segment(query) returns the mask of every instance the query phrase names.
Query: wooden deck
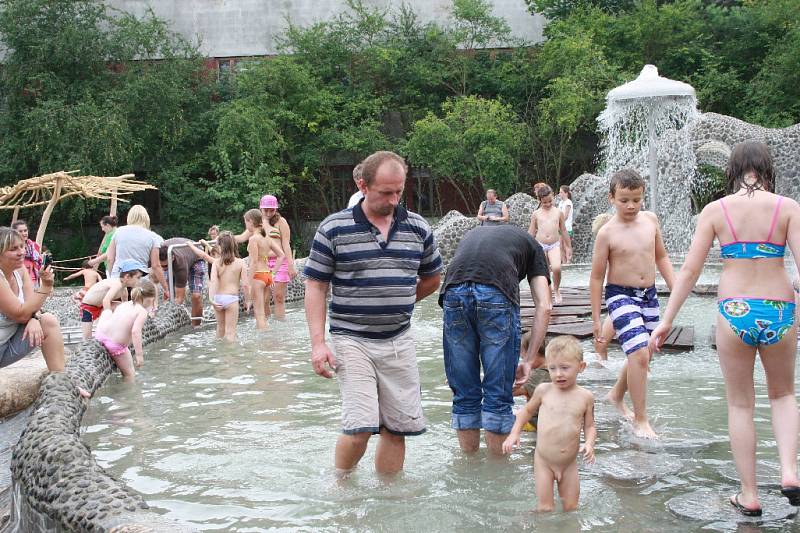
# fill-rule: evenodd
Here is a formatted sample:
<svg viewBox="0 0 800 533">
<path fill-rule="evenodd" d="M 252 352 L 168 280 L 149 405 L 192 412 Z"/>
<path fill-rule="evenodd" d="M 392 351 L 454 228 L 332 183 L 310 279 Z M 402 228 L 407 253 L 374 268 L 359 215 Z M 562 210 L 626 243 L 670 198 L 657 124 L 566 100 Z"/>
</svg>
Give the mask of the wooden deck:
<svg viewBox="0 0 800 533">
<path fill-rule="evenodd" d="M 563 300 L 562 304 L 554 306 L 551 312 L 550 321 L 547 332 L 548 337 L 559 335 L 571 335 L 579 339 L 587 339 L 593 336 L 591 316 L 591 308 L 588 288 L 568 287 L 561 287 Z M 662 348 L 669 350 L 686 351 L 694 348 L 694 326 L 676 326 L 669 332 Z M 530 292 L 521 291 L 521 322 L 523 331 L 526 331 L 532 327 L 536 311 Z M 600 310 L 606 312 L 604 302 Z M 612 342 L 617 343 L 615 338 Z"/>
</svg>

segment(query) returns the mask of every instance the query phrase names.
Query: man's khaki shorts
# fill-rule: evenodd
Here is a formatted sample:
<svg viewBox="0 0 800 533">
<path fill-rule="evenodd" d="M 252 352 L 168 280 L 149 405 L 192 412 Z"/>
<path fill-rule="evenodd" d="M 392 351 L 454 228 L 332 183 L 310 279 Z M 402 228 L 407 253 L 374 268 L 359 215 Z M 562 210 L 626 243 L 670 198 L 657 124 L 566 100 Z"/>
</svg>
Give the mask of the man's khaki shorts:
<svg viewBox="0 0 800 533">
<path fill-rule="evenodd" d="M 408 330 L 391 340 L 375 340 L 332 334 L 332 343 L 337 363 L 336 372 L 342 398 L 342 426 L 344 434 L 368 433 L 379 433 L 382 427 L 395 435 L 419 435 L 425 431 L 426 422 L 422 411 L 420 381 L 413 338 Z"/>
</svg>

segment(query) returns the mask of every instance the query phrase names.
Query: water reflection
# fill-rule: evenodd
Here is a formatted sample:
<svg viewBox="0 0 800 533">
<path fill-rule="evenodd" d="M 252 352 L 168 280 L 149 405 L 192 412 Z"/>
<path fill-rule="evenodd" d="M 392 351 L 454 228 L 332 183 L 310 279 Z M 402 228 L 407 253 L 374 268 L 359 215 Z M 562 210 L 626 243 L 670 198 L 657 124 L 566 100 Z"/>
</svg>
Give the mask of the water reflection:
<svg viewBox="0 0 800 533">
<path fill-rule="evenodd" d="M 530 511 L 535 507 L 532 470 L 534 434 L 524 433 L 521 449 L 506 460 L 492 461 L 482 452 L 473 457 L 464 457 L 449 426 L 451 393 L 444 380 L 441 345 L 441 312 L 432 296 L 415 313 L 413 330 L 417 341 L 428 433 L 409 440 L 405 472 L 389 482 L 373 473 L 374 443 L 356 473 L 338 484 L 332 469 L 334 444 L 339 430 L 339 394 L 336 382 L 315 377 L 308 361 L 308 337 L 302 306 L 290 305 L 285 323 L 272 322 L 266 334 L 256 333 L 250 320 L 240 322 L 238 345 L 217 342 L 211 329 L 191 333 L 148 348 L 145 365 L 133 386 L 113 377 L 93 400 L 83 423 L 83 440 L 92 448 L 99 463 L 141 493 L 155 510 L 208 531 L 258 531 L 269 529 L 472 531 L 498 530 L 591 531 L 698 531 L 712 523 L 712 529 L 737 530 L 736 522 L 711 516 L 705 521 L 689 521 L 668 509 L 668 501 L 706 487 L 710 506 L 733 492 L 723 384 L 715 353 L 710 346 L 710 319 L 716 310 L 713 298 L 691 297 L 675 323 L 696 325 L 696 348 L 692 352 L 659 354 L 653 361 L 647 402 L 656 429 L 666 437 L 659 444 L 637 442 L 613 410 L 597 404 L 598 465 L 581 469 L 581 501 L 578 513 L 538 515 Z M 623 358 L 618 346 L 611 347 L 609 363 L 598 364 L 585 341 L 590 368 L 580 379 L 600 399 L 612 384 Z M 778 459 L 769 424 L 763 369 L 757 368 L 759 456 L 766 468 Z M 792 531 L 798 526 L 794 520 L 774 519 L 767 530 Z M 580 284 L 581 271 L 566 271 L 566 285 Z"/>
</svg>

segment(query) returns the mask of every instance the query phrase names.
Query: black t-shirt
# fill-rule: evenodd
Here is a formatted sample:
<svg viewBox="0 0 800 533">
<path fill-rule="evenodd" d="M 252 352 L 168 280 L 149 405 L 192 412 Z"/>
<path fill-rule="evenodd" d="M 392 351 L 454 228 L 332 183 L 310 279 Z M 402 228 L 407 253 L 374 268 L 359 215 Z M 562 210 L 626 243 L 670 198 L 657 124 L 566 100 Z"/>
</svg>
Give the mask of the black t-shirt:
<svg viewBox="0 0 800 533">
<path fill-rule="evenodd" d="M 467 282 L 475 282 L 495 286 L 511 301 L 519 304 L 519 284 L 525 277 L 529 280 L 537 276 L 545 276 L 550 281 L 549 270 L 544 253 L 540 245 L 524 230 L 514 225 L 480 226 L 467 232 L 462 238 L 455 253 L 448 266 L 443 285 L 440 291 L 439 304 L 442 305 L 444 293 L 449 286 Z"/>
</svg>

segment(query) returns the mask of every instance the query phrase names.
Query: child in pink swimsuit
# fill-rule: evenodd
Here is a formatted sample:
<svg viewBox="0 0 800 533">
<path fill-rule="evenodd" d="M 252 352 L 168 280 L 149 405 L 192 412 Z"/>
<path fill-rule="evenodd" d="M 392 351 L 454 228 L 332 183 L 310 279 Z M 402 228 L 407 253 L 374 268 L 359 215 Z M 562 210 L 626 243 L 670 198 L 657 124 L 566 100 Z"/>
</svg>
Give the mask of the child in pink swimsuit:
<svg viewBox="0 0 800 533">
<path fill-rule="evenodd" d="M 156 295 L 155 286 L 149 280 L 142 280 L 139 285 L 132 290 L 131 300 L 121 304 L 113 311 L 106 309 L 101 315 L 94 337 L 105 347 L 125 378 L 131 381 L 135 376 L 135 370 L 131 353 L 128 346 L 132 341 L 136 356 L 136 367 L 141 367 L 143 363 L 142 330 L 145 321 L 148 315 L 148 309 L 152 308 Z"/>
</svg>

